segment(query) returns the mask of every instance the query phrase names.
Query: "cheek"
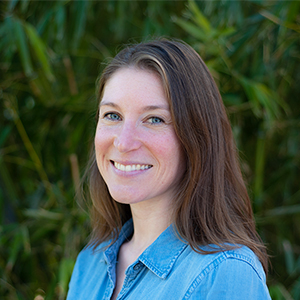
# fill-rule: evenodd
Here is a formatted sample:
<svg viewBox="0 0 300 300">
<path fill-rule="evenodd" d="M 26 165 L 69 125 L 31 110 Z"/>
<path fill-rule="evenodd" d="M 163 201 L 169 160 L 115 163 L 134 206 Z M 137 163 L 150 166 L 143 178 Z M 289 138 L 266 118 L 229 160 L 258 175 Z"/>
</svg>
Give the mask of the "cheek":
<svg viewBox="0 0 300 300">
<path fill-rule="evenodd" d="M 105 162 L 106 162 L 105 158 L 109 150 L 111 144 L 111 140 L 112 140 L 111 136 L 107 134 L 108 133 L 103 130 L 97 130 L 94 140 L 95 153 L 97 165 L 99 170 L 103 177 L 103 171 L 106 167 L 105 166 Z"/>
<path fill-rule="evenodd" d="M 98 126 L 96 132 L 94 140 L 94 142 L 96 153 L 99 152 L 99 153 L 102 152 L 108 147 L 112 140 L 112 136 L 107 130 L 103 130 L 102 128 Z"/>
<path fill-rule="evenodd" d="M 103 139 L 99 137 L 99 134 L 96 134 L 94 139 L 94 143 L 96 155 L 97 159 L 100 154 L 101 154 L 101 150 L 103 149 Z"/>
<path fill-rule="evenodd" d="M 100 149 L 97 148 L 100 148 L 101 150 L 101 146 L 103 143 L 103 135 L 99 135 L 101 134 L 97 131 L 95 136 L 94 141 L 96 151 Z"/>
<path fill-rule="evenodd" d="M 181 167 L 184 163 L 184 159 L 183 150 L 176 135 L 171 135 L 169 136 L 165 136 L 161 138 L 156 140 L 154 144 L 155 146 L 155 151 L 158 157 L 159 157 L 165 162 L 163 163 L 169 164 L 174 167 L 180 165 Z"/>
</svg>

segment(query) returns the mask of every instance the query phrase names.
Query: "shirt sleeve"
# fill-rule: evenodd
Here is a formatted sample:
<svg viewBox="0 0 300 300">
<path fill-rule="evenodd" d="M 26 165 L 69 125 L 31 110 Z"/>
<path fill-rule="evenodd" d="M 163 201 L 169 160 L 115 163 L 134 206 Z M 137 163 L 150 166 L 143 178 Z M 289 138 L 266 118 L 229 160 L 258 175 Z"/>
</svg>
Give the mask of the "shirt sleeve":
<svg viewBox="0 0 300 300">
<path fill-rule="evenodd" d="M 205 274 L 202 274 L 202 279 L 200 276 L 197 280 L 198 284 L 194 285 L 194 291 L 190 293 L 191 297 L 187 299 L 216 300 L 271 300 L 265 280 L 264 272 L 257 272 L 252 265 L 247 262 L 242 260 L 229 258 L 223 261 Z"/>
</svg>

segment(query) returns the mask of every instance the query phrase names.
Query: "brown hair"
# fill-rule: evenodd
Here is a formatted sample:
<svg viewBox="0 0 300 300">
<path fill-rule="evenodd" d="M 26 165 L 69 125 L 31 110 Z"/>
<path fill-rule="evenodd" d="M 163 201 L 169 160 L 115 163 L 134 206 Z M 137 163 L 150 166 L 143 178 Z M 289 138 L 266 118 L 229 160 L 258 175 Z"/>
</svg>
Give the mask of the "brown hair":
<svg viewBox="0 0 300 300">
<path fill-rule="evenodd" d="M 134 45 L 123 49 L 111 62 L 102 73 L 97 85 L 97 97 L 100 103 L 106 82 L 114 73 L 122 68 L 133 67 L 150 70 L 158 74 L 162 80 L 169 103 L 175 130 L 186 157 L 187 167 L 179 188 L 177 196 L 174 200 L 174 225 L 180 237 L 188 243 L 196 252 L 209 253 L 230 249 L 243 245 L 248 246 L 258 257 L 267 273 L 267 257 L 265 249 L 256 231 L 251 204 L 248 195 L 239 166 L 237 152 L 233 138 L 230 124 L 218 89 L 206 65 L 197 53 L 188 45 L 183 42 L 160 39 Z M 121 204 L 113 200 L 103 179 L 98 170 L 93 152 L 88 170 L 90 194 L 93 202 L 92 215 L 93 234 L 90 245 L 96 248 L 101 242 L 111 239 L 116 240 L 122 226 L 131 216 L 129 205 Z M 203 251 L 202 245 L 220 245 L 219 251 L 215 248 Z"/>
</svg>

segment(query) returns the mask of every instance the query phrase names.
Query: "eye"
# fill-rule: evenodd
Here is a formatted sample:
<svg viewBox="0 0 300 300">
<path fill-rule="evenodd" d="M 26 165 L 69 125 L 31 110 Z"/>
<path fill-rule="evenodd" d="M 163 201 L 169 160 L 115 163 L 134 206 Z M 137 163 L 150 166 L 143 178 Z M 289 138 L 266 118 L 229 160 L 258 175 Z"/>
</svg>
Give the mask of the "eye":
<svg viewBox="0 0 300 300">
<path fill-rule="evenodd" d="M 119 121 L 121 119 L 119 115 L 115 113 L 107 113 L 104 115 L 104 119 L 107 119 L 113 121 Z"/>
<path fill-rule="evenodd" d="M 152 124 L 157 124 L 164 123 L 164 120 L 162 118 L 156 117 L 152 117 L 148 119 L 148 122 Z"/>
</svg>

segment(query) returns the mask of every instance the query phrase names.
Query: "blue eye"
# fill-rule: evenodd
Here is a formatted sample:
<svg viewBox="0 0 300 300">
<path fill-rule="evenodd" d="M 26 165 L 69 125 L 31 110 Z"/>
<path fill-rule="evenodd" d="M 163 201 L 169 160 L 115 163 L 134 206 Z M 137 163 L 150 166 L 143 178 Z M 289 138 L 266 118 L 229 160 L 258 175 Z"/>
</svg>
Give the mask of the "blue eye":
<svg viewBox="0 0 300 300">
<path fill-rule="evenodd" d="M 151 117 L 150 119 L 149 117 L 149 122 L 153 124 L 165 123 L 164 122 L 164 120 L 158 117 Z"/>
<path fill-rule="evenodd" d="M 109 120 L 116 121 L 120 120 L 120 116 L 118 114 L 114 113 L 108 113 L 104 115 L 104 118 Z"/>
</svg>

